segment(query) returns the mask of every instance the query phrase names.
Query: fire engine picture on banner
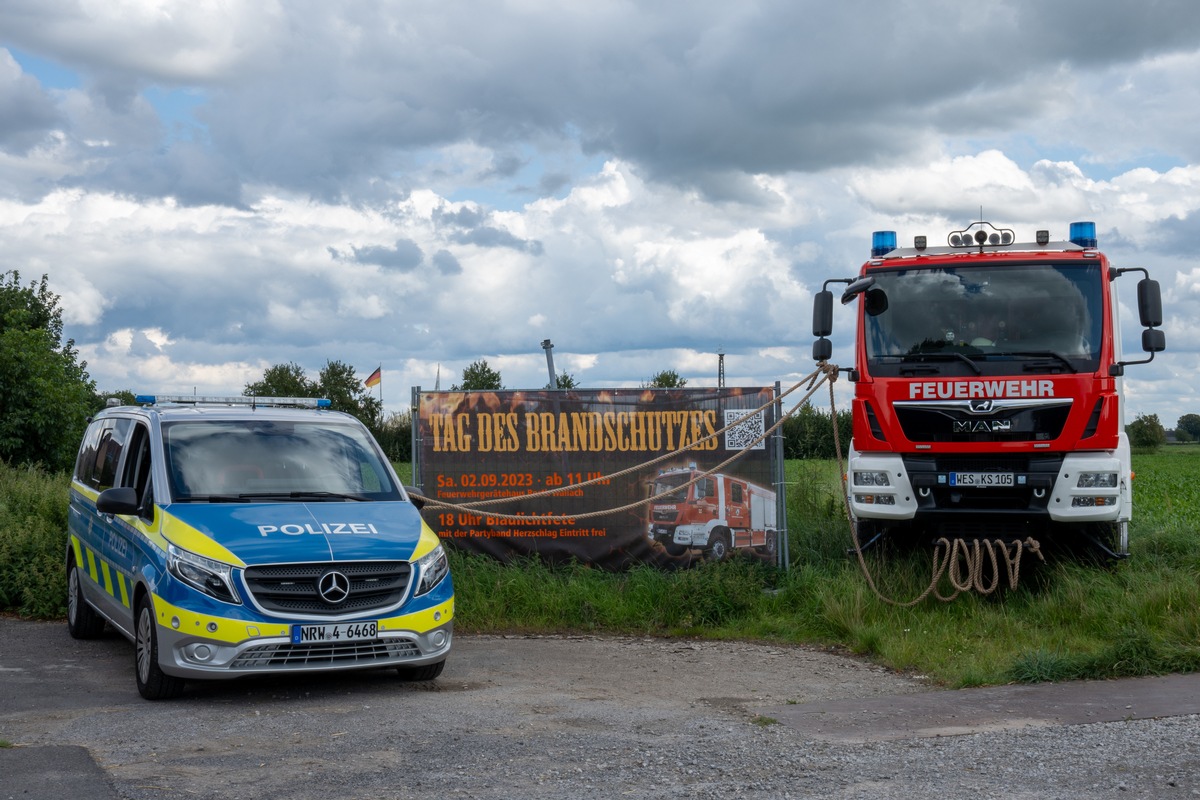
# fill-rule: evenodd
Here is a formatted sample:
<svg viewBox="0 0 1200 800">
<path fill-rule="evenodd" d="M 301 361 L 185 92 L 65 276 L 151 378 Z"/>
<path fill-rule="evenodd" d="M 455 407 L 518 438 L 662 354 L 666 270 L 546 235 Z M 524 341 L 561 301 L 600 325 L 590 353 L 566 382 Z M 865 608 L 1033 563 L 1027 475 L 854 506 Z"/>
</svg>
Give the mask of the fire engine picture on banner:
<svg viewBox="0 0 1200 800">
<path fill-rule="evenodd" d="M 774 561 L 780 544 L 781 497 L 775 491 L 779 467 L 778 439 L 761 435 L 778 419 L 777 389 L 740 387 L 720 389 L 630 389 L 557 391 L 413 392 L 416 407 L 414 481 L 430 502 L 422 512 L 428 524 L 449 544 L 504 560 L 533 555 L 552 561 L 574 559 L 616 570 L 640 563 L 676 568 L 702 558 L 723 559 L 739 553 Z M 717 471 L 713 470 L 744 449 L 744 455 Z M 612 509 L 624 509 L 600 516 L 588 515 Z"/>
</svg>

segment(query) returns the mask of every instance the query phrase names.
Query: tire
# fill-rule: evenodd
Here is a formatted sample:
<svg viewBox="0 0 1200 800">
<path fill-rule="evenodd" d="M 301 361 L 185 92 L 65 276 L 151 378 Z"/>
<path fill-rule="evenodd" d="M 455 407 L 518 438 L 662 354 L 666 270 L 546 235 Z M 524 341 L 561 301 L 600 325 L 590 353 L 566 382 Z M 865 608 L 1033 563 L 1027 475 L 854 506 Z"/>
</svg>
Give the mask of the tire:
<svg viewBox="0 0 1200 800">
<path fill-rule="evenodd" d="M 715 561 L 722 561 L 729 555 L 730 549 L 730 540 L 728 532 L 724 529 L 718 529 L 711 534 L 709 547 L 707 553 L 710 560 Z"/>
<path fill-rule="evenodd" d="M 67 580 L 68 584 L 67 615 L 68 631 L 73 638 L 84 640 L 98 638 L 104 633 L 105 619 L 96 612 L 87 602 L 83 595 L 81 583 L 80 571 L 72 555 L 69 560 Z"/>
<path fill-rule="evenodd" d="M 184 687 L 185 680 L 163 673 L 159 666 L 159 652 L 157 638 L 157 627 L 152 606 L 147 595 L 142 595 L 137 602 L 135 618 L 135 676 L 139 693 L 147 700 L 160 700 L 178 697 Z"/>
<path fill-rule="evenodd" d="M 681 556 L 685 554 L 689 548 L 685 545 L 681 545 L 668 541 L 663 541 L 662 543 L 667 553 L 672 556 Z"/>
<path fill-rule="evenodd" d="M 766 543 L 763 551 L 768 555 L 774 557 L 777 552 L 778 544 L 777 540 L 778 534 L 774 531 L 767 531 L 766 536 Z"/>
<path fill-rule="evenodd" d="M 397 672 L 401 680 L 408 681 L 428 681 L 436 679 L 443 671 L 445 664 L 445 658 L 441 661 L 421 666 L 409 667 L 398 667 Z"/>
</svg>

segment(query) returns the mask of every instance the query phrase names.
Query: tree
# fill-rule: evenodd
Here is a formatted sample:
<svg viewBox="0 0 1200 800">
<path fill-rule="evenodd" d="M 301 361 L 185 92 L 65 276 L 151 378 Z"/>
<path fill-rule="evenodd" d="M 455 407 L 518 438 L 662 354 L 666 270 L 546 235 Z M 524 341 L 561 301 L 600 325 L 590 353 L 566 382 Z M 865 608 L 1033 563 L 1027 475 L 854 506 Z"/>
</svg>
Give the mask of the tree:
<svg viewBox="0 0 1200 800">
<path fill-rule="evenodd" d="M 318 388 L 307 376 L 303 367 L 293 362 L 274 365 L 266 369 L 261 380 L 246 385 L 243 391 L 243 396 L 268 397 L 315 397 L 319 395 Z"/>
<path fill-rule="evenodd" d="M 551 387 L 548 383 L 545 388 L 550 389 L 552 388 L 561 390 L 577 388 L 578 384 L 574 376 L 565 372 L 561 372 L 556 377 L 556 385 Z"/>
<path fill-rule="evenodd" d="M 501 381 L 501 374 L 497 371 L 490 368 L 484 358 L 474 362 L 464 369 L 462 375 L 462 385 L 456 384 L 452 386 L 452 391 L 497 390 L 503 389 Z"/>
<path fill-rule="evenodd" d="M 4 272 L 0 284 L 0 458 L 14 464 L 39 463 L 53 470 L 69 469 L 73 462 L 86 421 L 94 402 L 94 385 L 86 371 L 86 362 L 80 361 L 72 339 L 62 340 L 63 326 L 59 296 L 50 291 L 46 274 L 26 287 L 21 286 L 19 272 Z"/>
<path fill-rule="evenodd" d="M 680 376 L 678 372 L 673 370 L 662 370 L 651 378 L 649 382 L 642 384 L 643 388 L 683 388 L 687 385 L 687 380 Z"/>
<path fill-rule="evenodd" d="M 1191 413 L 1183 415 L 1178 419 L 1176 427 L 1177 436 L 1180 441 L 1200 441 L 1200 414 Z M 1186 439 L 1179 434 L 1186 432 Z"/>
<path fill-rule="evenodd" d="M 383 403 L 377 398 L 372 396 L 355 373 L 354 368 L 340 361 L 328 360 L 315 381 L 308 377 L 303 367 L 293 362 L 274 365 L 266 369 L 261 380 L 247 384 L 243 391 L 243 396 L 272 397 L 304 397 L 325 398 L 330 400 L 332 409 L 351 414 L 374 430 L 378 425 Z"/>
<path fill-rule="evenodd" d="M 1166 436 L 1165 431 L 1156 414 L 1146 415 L 1138 414 L 1135 421 L 1126 426 L 1126 432 L 1129 438 L 1131 446 L 1140 448 L 1155 449 L 1166 442 Z"/>
<path fill-rule="evenodd" d="M 362 380 L 357 377 L 354 368 L 340 361 L 326 361 L 325 367 L 320 371 L 316 387 L 319 396 L 331 399 L 331 408 L 351 414 L 370 427 L 378 427 L 382 410 L 382 403 L 380 399 L 372 396 Z"/>
</svg>

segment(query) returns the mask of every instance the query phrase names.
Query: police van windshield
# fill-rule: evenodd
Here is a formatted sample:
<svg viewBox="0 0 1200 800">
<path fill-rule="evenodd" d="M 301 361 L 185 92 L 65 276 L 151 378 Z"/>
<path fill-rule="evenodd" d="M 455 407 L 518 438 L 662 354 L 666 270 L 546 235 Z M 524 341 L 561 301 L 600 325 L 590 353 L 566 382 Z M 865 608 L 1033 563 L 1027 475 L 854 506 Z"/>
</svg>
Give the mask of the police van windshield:
<svg viewBox="0 0 1200 800">
<path fill-rule="evenodd" d="M 184 421 L 163 423 L 163 438 L 172 499 L 183 502 L 231 502 L 305 500 L 398 500 L 403 499 L 376 447 L 361 427 L 327 421 L 316 423 L 250 420 L 224 420 L 220 421 Z"/>
<path fill-rule="evenodd" d="M 1044 263 L 888 270 L 872 271 L 877 281 L 863 296 L 866 344 L 870 370 L 876 374 L 949 373 L 998 374 L 1011 371 L 1018 360 L 1022 372 L 1066 372 L 1093 371 L 1098 368 L 1103 312 L 1099 265 L 1057 264 Z"/>
</svg>

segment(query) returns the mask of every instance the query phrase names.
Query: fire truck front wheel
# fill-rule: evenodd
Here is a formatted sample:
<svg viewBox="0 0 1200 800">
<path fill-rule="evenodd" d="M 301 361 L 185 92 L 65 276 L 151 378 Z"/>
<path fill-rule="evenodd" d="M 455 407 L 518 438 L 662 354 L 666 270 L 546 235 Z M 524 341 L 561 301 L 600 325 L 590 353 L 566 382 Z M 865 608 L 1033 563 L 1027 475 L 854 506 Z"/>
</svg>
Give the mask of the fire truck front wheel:
<svg viewBox="0 0 1200 800">
<path fill-rule="evenodd" d="M 713 531 L 710 536 L 709 545 L 707 552 L 709 558 L 714 561 L 722 561 L 728 556 L 730 548 L 730 538 L 728 530 L 724 528 L 713 529 Z"/>
</svg>

